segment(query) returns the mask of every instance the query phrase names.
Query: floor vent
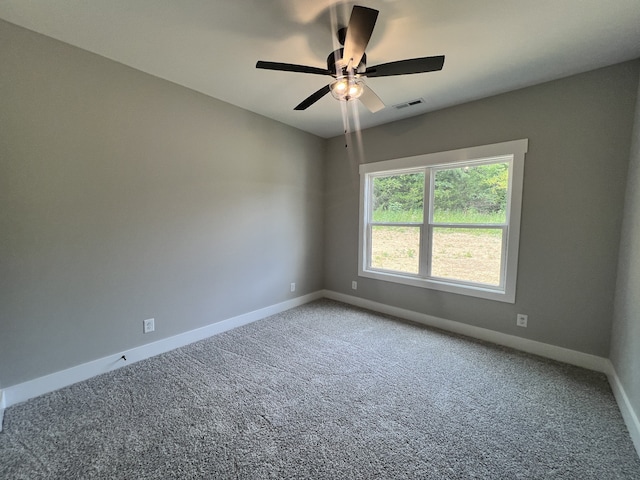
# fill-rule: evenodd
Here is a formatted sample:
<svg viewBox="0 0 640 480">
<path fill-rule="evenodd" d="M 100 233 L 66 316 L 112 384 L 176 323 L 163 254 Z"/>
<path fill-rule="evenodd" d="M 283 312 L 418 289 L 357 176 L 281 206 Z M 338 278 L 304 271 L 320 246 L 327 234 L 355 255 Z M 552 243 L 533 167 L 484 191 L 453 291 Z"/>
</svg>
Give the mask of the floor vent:
<svg viewBox="0 0 640 480">
<path fill-rule="evenodd" d="M 420 99 L 415 100 L 399 104 L 394 106 L 397 109 L 403 109 L 409 107 L 425 103 L 424 102 L 424 100 L 420 98 Z"/>
</svg>

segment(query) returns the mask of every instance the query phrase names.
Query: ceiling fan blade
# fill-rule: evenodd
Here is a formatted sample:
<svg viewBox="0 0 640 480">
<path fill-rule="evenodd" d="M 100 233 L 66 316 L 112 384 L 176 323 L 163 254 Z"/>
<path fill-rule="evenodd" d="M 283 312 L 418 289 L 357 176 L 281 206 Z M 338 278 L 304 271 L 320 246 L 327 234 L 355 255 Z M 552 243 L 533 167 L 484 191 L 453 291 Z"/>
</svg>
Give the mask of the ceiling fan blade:
<svg viewBox="0 0 640 480">
<path fill-rule="evenodd" d="M 316 67 L 293 64 L 284 63 L 276 62 L 258 61 L 256 64 L 256 68 L 263 69 L 283 71 L 303 73 L 326 75 L 331 75 L 331 72 L 329 70 Z"/>
<path fill-rule="evenodd" d="M 363 94 L 358 98 L 366 108 L 373 113 L 375 113 L 385 108 L 385 106 L 383 102 L 371 88 L 364 84 Z"/>
<path fill-rule="evenodd" d="M 354 6 L 351 15 L 347 29 L 344 45 L 343 61 L 345 65 L 351 61 L 351 67 L 355 69 L 359 64 L 371 37 L 377 18 L 379 11 L 365 7 L 358 6 Z"/>
<path fill-rule="evenodd" d="M 308 97 L 293 109 L 296 110 L 304 110 L 319 100 L 328 93 L 330 92 L 330 86 L 326 85 Z"/>
<path fill-rule="evenodd" d="M 417 58 L 397 61 L 374 66 L 368 67 L 365 74 L 368 77 L 379 77 L 411 74 L 428 72 L 441 70 L 443 67 L 445 56 L 437 56 Z"/>
</svg>

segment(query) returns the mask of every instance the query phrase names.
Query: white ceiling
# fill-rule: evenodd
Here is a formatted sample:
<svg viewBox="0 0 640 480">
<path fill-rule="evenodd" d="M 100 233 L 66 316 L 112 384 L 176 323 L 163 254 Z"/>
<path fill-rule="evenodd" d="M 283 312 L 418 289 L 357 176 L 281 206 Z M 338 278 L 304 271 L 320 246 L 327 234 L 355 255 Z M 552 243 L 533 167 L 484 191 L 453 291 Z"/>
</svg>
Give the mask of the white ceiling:
<svg viewBox="0 0 640 480">
<path fill-rule="evenodd" d="M 347 24 L 353 3 L 381 11 L 367 51 L 368 66 L 408 58 L 445 54 L 446 58 L 443 71 L 366 80 L 388 107 L 374 115 L 358 104 L 355 110 L 362 129 L 476 99 L 640 57 L 640 0 L 363 0 L 356 2 L 321 0 L 0 0 L 0 18 L 268 117 L 323 137 L 339 136 L 344 130 L 341 104 L 328 95 L 305 111 L 292 110 L 299 102 L 330 81 L 330 77 L 255 69 L 256 60 L 263 60 L 326 67 L 326 56 L 337 47 L 336 28 Z M 421 98 L 425 104 L 399 110 L 392 106 Z"/>
</svg>

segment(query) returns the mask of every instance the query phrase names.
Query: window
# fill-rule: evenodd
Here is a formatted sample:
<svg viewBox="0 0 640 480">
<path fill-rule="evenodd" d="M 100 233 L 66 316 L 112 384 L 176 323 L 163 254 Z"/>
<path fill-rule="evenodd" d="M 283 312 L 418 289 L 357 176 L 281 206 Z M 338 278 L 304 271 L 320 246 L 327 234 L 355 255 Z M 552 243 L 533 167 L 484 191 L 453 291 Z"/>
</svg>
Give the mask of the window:
<svg viewBox="0 0 640 480">
<path fill-rule="evenodd" d="M 524 159 L 528 144 L 527 139 L 360 165 L 361 185 L 359 271 L 360 276 L 512 303 L 515 299 Z"/>
</svg>

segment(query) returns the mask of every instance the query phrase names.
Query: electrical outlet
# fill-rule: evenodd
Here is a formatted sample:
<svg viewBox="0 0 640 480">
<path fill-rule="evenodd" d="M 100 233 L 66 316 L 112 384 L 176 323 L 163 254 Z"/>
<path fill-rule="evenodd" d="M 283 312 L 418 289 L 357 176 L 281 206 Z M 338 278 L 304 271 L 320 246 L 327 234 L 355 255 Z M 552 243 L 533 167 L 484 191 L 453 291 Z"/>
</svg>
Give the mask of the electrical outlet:
<svg viewBox="0 0 640 480">
<path fill-rule="evenodd" d="M 357 281 L 352 281 L 352 283 L 351 287 L 353 290 L 357 290 Z"/>
<path fill-rule="evenodd" d="M 290 290 L 291 292 L 295 292 L 296 288 L 296 284 L 295 283 L 291 283 L 290 286 Z"/>
<path fill-rule="evenodd" d="M 143 321 L 143 333 L 149 333 L 154 331 L 155 329 L 155 320 L 154 318 L 150 318 Z"/>
<path fill-rule="evenodd" d="M 522 314 L 517 314 L 517 326 L 522 327 L 527 327 L 528 317 L 528 315 Z"/>
</svg>

